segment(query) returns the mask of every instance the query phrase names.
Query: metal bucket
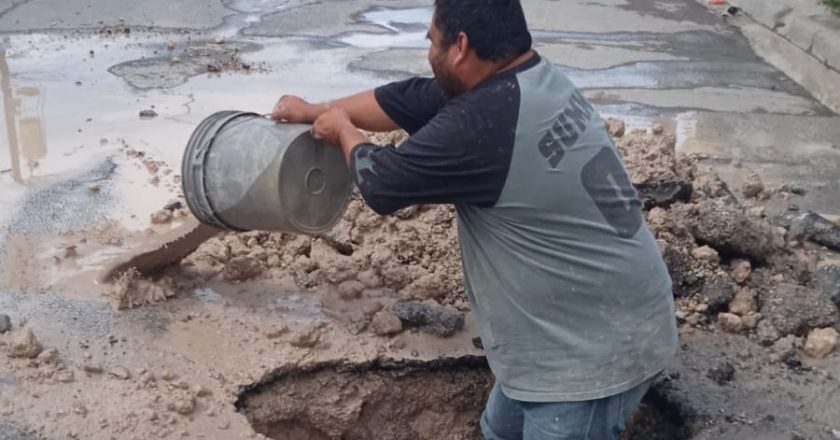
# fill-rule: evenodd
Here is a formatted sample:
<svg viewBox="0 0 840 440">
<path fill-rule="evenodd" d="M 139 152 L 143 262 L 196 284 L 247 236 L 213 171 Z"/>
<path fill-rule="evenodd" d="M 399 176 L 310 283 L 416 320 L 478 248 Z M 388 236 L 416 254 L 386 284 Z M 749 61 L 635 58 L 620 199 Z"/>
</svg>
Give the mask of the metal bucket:
<svg viewBox="0 0 840 440">
<path fill-rule="evenodd" d="M 196 129 L 189 140 L 182 163 L 182 184 L 187 203 L 191 211 L 202 223 L 224 229 L 241 231 L 252 230 L 264 230 L 316 234 L 329 230 L 341 217 L 347 205 L 352 188 L 352 180 L 341 149 L 313 139 L 310 134 L 310 126 L 302 124 L 278 124 L 254 113 L 226 111 L 216 113 L 205 119 Z"/>
</svg>

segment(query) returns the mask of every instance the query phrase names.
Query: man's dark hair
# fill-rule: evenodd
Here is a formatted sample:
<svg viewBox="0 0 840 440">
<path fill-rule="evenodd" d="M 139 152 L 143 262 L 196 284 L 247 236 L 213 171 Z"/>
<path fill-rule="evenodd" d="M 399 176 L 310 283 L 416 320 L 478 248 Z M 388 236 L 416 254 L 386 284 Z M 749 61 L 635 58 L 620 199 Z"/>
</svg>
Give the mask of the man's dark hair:
<svg viewBox="0 0 840 440">
<path fill-rule="evenodd" d="M 479 57 L 484 60 L 496 62 L 518 56 L 531 49 L 532 41 L 521 4 L 519 0 L 435 0 L 435 23 L 443 35 L 443 46 L 448 47 L 455 42 L 459 33 L 463 32 L 468 36 L 470 44 L 476 51 Z"/>
</svg>

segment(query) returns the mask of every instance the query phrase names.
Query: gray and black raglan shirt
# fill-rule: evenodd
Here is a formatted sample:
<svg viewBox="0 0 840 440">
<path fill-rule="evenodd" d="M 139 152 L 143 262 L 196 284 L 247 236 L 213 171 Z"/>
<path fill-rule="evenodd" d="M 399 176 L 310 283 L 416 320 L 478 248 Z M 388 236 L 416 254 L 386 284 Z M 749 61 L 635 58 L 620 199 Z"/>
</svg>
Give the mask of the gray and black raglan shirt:
<svg viewBox="0 0 840 440">
<path fill-rule="evenodd" d="M 417 78 L 385 85 L 374 92 L 383 110 L 412 136 L 397 149 L 361 144 L 353 150 L 351 162 L 355 181 L 367 203 L 382 215 L 414 204 L 453 204 L 456 208 L 466 288 L 492 371 L 505 394 L 514 399 L 535 402 L 591 400 L 617 394 L 632 388 L 660 372 L 676 350 L 677 340 L 670 279 L 654 238 L 644 220 L 640 202 L 598 113 L 566 77 L 546 59 L 536 56 L 524 64 L 490 78 L 471 91 L 450 100 L 434 80 Z"/>
</svg>

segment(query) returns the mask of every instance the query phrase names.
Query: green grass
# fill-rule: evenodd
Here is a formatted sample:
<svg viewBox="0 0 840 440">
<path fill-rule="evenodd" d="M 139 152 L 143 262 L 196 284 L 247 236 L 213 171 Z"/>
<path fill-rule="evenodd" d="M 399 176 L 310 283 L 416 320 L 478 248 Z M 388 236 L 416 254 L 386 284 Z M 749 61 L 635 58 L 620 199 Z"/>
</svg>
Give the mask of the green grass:
<svg viewBox="0 0 840 440">
<path fill-rule="evenodd" d="M 840 0 L 821 0 L 823 4 L 824 4 L 830 8 L 836 13 L 840 14 Z"/>
</svg>

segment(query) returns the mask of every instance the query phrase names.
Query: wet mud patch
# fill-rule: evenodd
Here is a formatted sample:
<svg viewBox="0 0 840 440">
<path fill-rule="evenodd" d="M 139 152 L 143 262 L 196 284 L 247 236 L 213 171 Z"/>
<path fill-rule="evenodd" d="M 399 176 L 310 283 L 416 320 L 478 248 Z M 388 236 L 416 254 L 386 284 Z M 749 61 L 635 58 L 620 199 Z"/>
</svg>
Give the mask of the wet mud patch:
<svg viewBox="0 0 840 440">
<path fill-rule="evenodd" d="M 244 391 L 236 404 L 237 410 L 246 416 L 256 431 L 275 440 L 353 440 L 387 439 L 402 440 L 451 438 L 477 440 L 482 438 L 478 423 L 494 379 L 484 359 L 479 356 L 423 362 L 419 361 L 379 362 L 350 365 L 334 363 L 324 364 L 304 369 L 291 369 L 275 374 L 271 378 Z M 653 388 L 621 440 L 682 440 L 691 438 L 691 433 L 682 416 L 682 409 Z"/>
<path fill-rule="evenodd" d="M 266 72 L 270 69 L 267 64 L 247 62 L 241 58 L 241 54 L 259 51 L 262 47 L 255 43 L 220 40 L 193 43 L 182 49 L 162 49 L 162 55 L 156 57 L 133 60 L 112 66 L 108 71 L 124 80 L 130 85 L 141 90 L 157 88 L 171 88 L 183 84 L 192 77 L 206 73 L 215 74 L 227 72 L 247 73 Z"/>
</svg>

